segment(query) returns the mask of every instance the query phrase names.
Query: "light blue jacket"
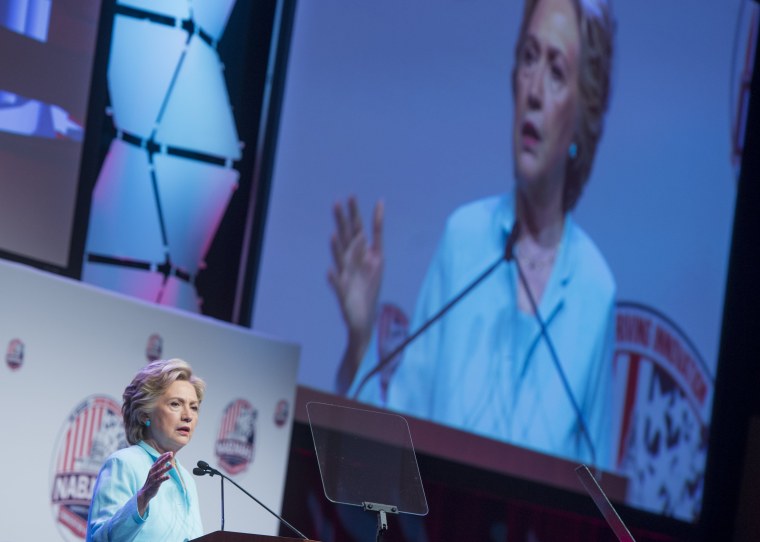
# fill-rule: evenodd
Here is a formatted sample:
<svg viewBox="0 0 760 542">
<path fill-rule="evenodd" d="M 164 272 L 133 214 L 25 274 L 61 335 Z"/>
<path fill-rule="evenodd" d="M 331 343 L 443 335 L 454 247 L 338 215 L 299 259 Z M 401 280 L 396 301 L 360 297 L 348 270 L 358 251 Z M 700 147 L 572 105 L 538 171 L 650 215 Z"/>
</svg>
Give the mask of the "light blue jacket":
<svg viewBox="0 0 760 542">
<path fill-rule="evenodd" d="M 88 519 L 87 542 L 127 542 L 154 541 L 181 542 L 194 539 L 203 535 L 197 491 L 193 477 L 176 461 L 176 467 L 170 471 L 170 479 L 162 484 L 156 496 L 150 501 L 144 517 L 139 516 L 137 505 L 137 492 L 144 484 L 151 466 L 160 454 L 148 444 L 142 442 L 117 451 L 108 458 L 99 473 L 95 486 Z"/>
<path fill-rule="evenodd" d="M 554 455 L 585 462 L 593 460 L 590 448 L 534 316 L 518 310 L 516 296 L 518 276 L 514 262 L 502 265 L 445 316 L 409 345 L 387 389 L 387 404 L 382 404 L 378 377 L 373 377 L 362 390 L 358 399 L 404 413 Z M 612 443 L 611 426 L 612 356 L 614 341 L 615 282 L 606 262 L 591 240 L 568 214 L 553 270 L 538 307 L 590 434 L 598 466 L 610 467 Z M 479 200 L 459 208 L 450 217 L 423 284 L 410 329 L 412 333 L 504 253 L 505 242 L 515 221 L 513 194 Z M 358 384 L 378 361 L 376 335 L 348 393 L 353 396 Z"/>
</svg>

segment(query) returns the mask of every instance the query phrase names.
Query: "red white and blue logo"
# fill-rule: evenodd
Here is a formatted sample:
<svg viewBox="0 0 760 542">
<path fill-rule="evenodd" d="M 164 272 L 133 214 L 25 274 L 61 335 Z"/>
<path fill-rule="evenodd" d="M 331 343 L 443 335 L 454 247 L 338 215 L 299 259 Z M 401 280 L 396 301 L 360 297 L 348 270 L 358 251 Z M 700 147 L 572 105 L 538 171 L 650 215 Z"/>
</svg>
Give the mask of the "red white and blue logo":
<svg viewBox="0 0 760 542">
<path fill-rule="evenodd" d="M 224 410 L 215 448 L 219 466 L 228 473 L 233 475 L 245 471 L 253 459 L 255 450 L 257 410 L 245 399 L 237 399 L 227 405 Z"/>
<path fill-rule="evenodd" d="M 95 482 L 99 471 L 106 458 L 119 449 L 127 446 L 120 406 L 111 396 L 94 395 L 87 398 L 78 405 L 69 416 L 61 432 L 53 457 L 51 484 L 51 504 L 54 519 L 65 541 L 80 541 L 85 539 L 88 513 Z"/>
<path fill-rule="evenodd" d="M 155 361 L 161 359 L 163 351 L 163 339 L 161 335 L 157 333 L 152 333 L 148 338 L 146 346 L 146 359 L 150 362 Z"/>
<path fill-rule="evenodd" d="M 274 422 L 277 427 L 284 427 L 288 420 L 290 415 L 290 406 L 288 401 L 284 399 L 280 399 L 277 403 L 275 407 L 274 417 L 273 418 Z"/>
<path fill-rule="evenodd" d="M 24 344 L 19 338 L 14 338 L 9 343 L 6 352 L 6 362 L 9 368 L 14 371 L 19 369 L 23 363 L 24 359 Z"/>
<path fill-rule="evenodd" d="M 640 303 L 618 303 L 616 314 L 616 346 L 614 364 L 621 413 L 617 462 L 617 467 L 629 478 L 628 501 L 656 512 L 691 521 L 698 519 L 701 506 L 714 380 L 694 345 L 675 323 L 657 310 Z"/>
</svg>

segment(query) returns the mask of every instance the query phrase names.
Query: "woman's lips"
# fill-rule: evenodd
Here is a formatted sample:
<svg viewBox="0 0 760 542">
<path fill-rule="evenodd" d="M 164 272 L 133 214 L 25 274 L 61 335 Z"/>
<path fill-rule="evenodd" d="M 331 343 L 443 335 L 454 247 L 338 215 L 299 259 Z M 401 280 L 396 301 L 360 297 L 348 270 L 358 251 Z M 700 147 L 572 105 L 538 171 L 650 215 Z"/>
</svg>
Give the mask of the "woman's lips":
<svg viewBox="0 0 760 542">
<path fill-rule="evenodd" d="M 529 121 L 523 123 L 521 132 L 523 149 L 532 150 L 540 143 L 541 139 L 540 133 L 534 124 Z"/>
</svg>

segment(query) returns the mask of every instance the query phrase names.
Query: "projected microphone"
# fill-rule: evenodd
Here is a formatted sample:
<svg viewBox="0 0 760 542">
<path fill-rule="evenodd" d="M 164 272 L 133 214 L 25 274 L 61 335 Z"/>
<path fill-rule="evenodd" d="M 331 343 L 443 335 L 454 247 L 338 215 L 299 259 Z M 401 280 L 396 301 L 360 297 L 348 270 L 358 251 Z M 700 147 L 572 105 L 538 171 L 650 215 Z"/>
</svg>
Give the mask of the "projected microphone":
<svg viewBox="0 0 760 542">
<path fill-rule="evenodd" d="M 353 399 L 357 399 L 362 389 L 370 379 L 381 371 L 400 353 L 413 341 L 418 337 L 429 327 L 438 320 L 471 291 L 490 275 L 503 262 L 508 262 L 513 259 L 514 247 L 518 234 L 518 224 L 516 220 L 506 241 L 504 251 L 497 259 L 458 294 L 422 325 L 413 333 L 404 340 L 394 349 L 380 360 L 375 367 L 366 374 L 358 385 L 356 390 L 353 394 Z"/>
<path fill-rule="evenodd" d="M 544 339 L 549 350 L 552 361 L 559 375 L 565 391 L 571 403 L 582 433 L 586 440 L 590 451 L 592 464 L 596 466 L 596 450 L 584 417 L 575 397 L 547 329 L 544 321 L 539 312 L 538 307 L 518 259 L 513 257 L 510 253 L 510 259 L 514 259 L 519 278 L 524 287 L 532 309 L 540 328 L 540 332 Z"/>
<path fill-rule="evenodd" d="M 265 505 L 233 480 L 211 466 L 206 462 L 200 459 L 197 463 L 197 467 L 193 469 L 193 474 L 200 476 L 208 474 L 211 476 L 217 475 L 223 480 L 227 480 L 233 484 L 250 498 L 253 500 L 304 540 L 309 540 L 306 536 L 288 522 Z"/>
</svg>

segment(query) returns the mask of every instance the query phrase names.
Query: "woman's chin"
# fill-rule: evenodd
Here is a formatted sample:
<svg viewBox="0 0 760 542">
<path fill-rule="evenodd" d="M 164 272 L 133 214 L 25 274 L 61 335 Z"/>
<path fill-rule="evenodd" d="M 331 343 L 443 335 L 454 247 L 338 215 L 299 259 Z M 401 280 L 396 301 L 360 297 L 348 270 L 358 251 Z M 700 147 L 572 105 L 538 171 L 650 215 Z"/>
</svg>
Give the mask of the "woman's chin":
<svg viewBox="0 0 760 542">
<path fill-rule="evenodd" d="M 524 157 L 518 160 L 515 169 L 515 175 L 518 187 L 523 188 L 528 188 L 532 186 L 540 184 L 540 180 L 542 177 L 542 169 L 535 157 Z"/>
</svg>

